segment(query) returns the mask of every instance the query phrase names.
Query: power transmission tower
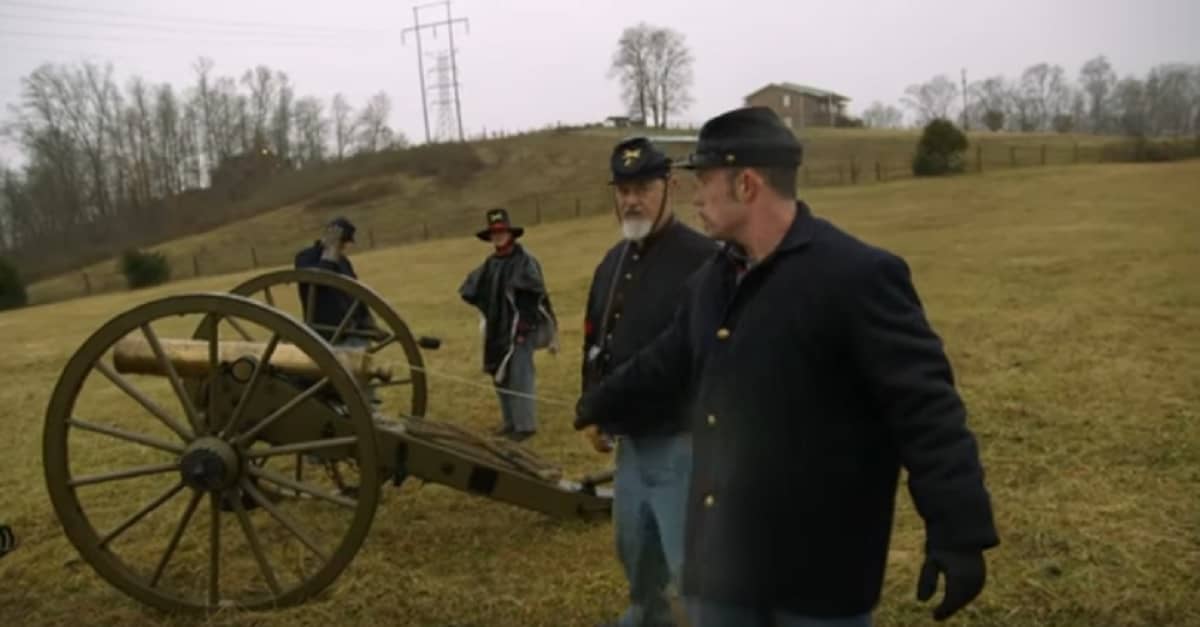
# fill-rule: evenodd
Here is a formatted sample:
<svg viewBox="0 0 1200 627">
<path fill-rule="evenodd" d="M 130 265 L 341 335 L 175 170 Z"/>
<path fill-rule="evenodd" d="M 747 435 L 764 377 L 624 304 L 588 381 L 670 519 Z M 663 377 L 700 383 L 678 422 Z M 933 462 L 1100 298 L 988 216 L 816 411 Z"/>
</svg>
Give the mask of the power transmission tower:
<svg viewBox="0 0 1200 627">
<path fill-rule="evenodd" d="M 433 71 L 436 77 L 436 83 L 431 87 L 437 91 L 437 98 L 432 104 L 436 106 L 437 116 L 437 130 L 435 136 L 438 140 L 452 141 L 455 131 L 455 107 L 457 100 L 451 94 L 452 83 L 451 72 L 451 60 L 448 52 L 439 52 L 436 57 L 435 66 Z"/>
<path fill-rule="evenodd" d="M 449 55 L 450 75 L 448 83 L 453 90 L 453 102 L 457 121 L 459 141 L 464 141 L 461 113 L 461 105 L 458 88 L 456 55 L 453 32 L 455 23 L 463 23 L 469 34 L 469 22 L 467 18 L 452 18 L 450 8 L 450 0 L 442 0 L 413 7 L 414 25 L 402 30 L 402 45 L 404 41 L 404 36 L 411 32 L 415 34 L 417 42 L 418 70 L 423 110 L 426 143 L 431 142 L 430 133 L 427 93 L 421 37 L 421 30 L 431 29 L 435 39 L 437 35 L 437 27 L 444 26 L 449 32 Z M 446 7 L 446 19 L 421 24 L 419 9 L 442 5 Z M 439 80 L 438 90 L 443 89 Z"/>
</svg>

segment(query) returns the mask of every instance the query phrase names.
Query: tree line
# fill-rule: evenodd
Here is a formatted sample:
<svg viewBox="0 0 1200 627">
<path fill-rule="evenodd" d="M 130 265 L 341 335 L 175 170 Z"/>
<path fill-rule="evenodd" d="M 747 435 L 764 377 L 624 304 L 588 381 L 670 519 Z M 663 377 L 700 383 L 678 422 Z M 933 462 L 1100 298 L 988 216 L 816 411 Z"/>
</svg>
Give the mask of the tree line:
<svg viewBox="0 0 1200 627">
<path fill-rule="evenodd" d="M 914 115 L 916 125 L 921 126 L 934 119 L 948 119 L 968 128 L 1018 132 L 1078 132 L 1109 135 L 1150 136 L 1200 135 L 1200 64 L 1164 63 L 1151 68 L 1144 77 L 1128 76 L 1121 79 L 1105 55 L 1101 55 L 1084 62 L 1073 79 L 1061 65 L 1045 63 L 1030 65 L 1017 77 L 998 75 L 967 84 L 965 97 L 960 83 L 944 73 L 907 88 L 900 103 Z M 903 125 L 904 111 L 895 106 L 874 101 L 861 115 L 865 125 L 878 128 L 898 128 Z"/>
<path fill-rule="evenodd" d="M 128 241 L 131 228 L 153 235 L 169 217 L 161 208 L 166 200 L 208 188 L 217 169 L 246 155 L 265 155 L 282 168 L 302 169 L 333 160 L 405 145 L 406 139 L 387 125 L 391 104 L 386 92 L 377 92 L 357 111 L 340 92 L 327 101 L 315 96 L 300 96 L 286 73 L 261 65 L 234 76 L 216 76 L 212 59 L 200 58 L 194 64 L 195 82 L 181 89 L 167 83 L 152 84 L 135 75 L 119 86 L 111 65 L 84 63 L 73 65 L 43 64 L 21 80 L 20 103 L 9 107 L 7 119 L 0 130 L 25 156 L 22 167 L 0 167 L 0 254 L 20 259 L 46 257 L 46 251 Z"/>
</svg>

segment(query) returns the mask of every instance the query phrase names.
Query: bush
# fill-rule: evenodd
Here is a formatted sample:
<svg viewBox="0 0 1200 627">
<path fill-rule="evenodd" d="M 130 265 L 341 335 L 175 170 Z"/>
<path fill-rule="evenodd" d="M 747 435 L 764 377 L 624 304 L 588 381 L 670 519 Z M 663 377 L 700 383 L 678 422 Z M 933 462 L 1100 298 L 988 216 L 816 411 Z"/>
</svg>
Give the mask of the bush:
<svg viewBox="0 0 1200 627">
<path fill-rule="evenodd" d="M 1005 120 L 1005 115 L 1003 111 L 997 110 L 988 110 L 984 115 L 984 123 L 989 130 L 993 132 L 997 132 L 1003 128 Z"/>
<path fill-rule="evenodd" d="M 15 265 L 9 260 L 0 258 L 0 310 L 10 309 L 24 306 L 28 303 L 26 288 Z"/>
<path fill-rule="evenodd" d="M 154 252 L 143 252 L 135 250 L 128 250 L 123 255 L 121 262 L 121 270 L 129 287 L 133 289 L 161 284 L 169 280 L 170 276 L 170 266 L 168 261 L 162 253 Z"/>
<path fill-rule="evenodd" d="M 965 168 L 964 152 L 968 146 L 967 137 L 953 123 L 944 119 L 935 119 L 927 124 L 920 139 L 913 162 L 913 171 L 915 176 L 932 176 L 963 172 Z"/>
</svg>

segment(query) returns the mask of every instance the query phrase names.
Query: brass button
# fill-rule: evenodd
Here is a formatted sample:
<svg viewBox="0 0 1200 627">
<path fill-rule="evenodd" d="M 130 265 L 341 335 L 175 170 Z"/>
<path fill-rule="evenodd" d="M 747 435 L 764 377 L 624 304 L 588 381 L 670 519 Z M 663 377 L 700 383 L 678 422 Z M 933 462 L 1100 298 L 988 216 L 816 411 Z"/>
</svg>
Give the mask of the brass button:
<svg viewBox="0 0 1200 627">
<path fill-rule="evenodd" d="M 704 502 L 705 507 L 712 508 L 715 503 L 715 499 L 713 495 L 710 494 L 705 497 Z"/>
<path fill-rule="evenodd" d="M 722 328 L 717 331 L 717 338 L 723 340 L 727 339 L 730 335 L 730 331 L 726 328 Z"/>
<path fill-rule="evenodd" d="M 707 416 L 707 422 L 709 426 L 714 426 L 716 423 L 716 416 L 711 414 Z"/>
<path fill-rule="evenodd" d="M 632 279 L 632 275 L 631 273 L 627 273 L 625 276 L 626 281 L 627 280 L 631 280 Z"/>
<path fill-rule="evenodd" d="M 633 261 L 637 261 L 641 258 L 640 257 L 639 255 L 635 253 L 632 257 Z"/>
<path fill-rule="evenodd" d="M 621 313 L 619 312 L 617 312 L 612 315 L 614 315 L 614 319 L 620 319 L 621 317 Z"/>
</svg>

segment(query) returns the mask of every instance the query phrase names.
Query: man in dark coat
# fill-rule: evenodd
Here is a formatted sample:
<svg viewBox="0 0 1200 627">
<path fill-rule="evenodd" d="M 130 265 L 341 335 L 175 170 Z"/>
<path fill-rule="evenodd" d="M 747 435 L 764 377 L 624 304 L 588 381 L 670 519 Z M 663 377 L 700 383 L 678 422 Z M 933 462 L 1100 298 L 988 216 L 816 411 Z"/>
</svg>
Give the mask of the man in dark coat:
<svg viewBox="0 0 1200 627">
<path fill-rule="evenodd" d="M 295 269 L 321 269 L 337 273 L 357 280 L 356 272 L 348 256 L 348 248 L 355 240 L 356 227 L 347 218 L 339 217 L 327 224 L 321 238 L 295 255 L 294 264 Z M 330 287 L 316 286 L 312 300 L 313 312 L 309 313 L 309 290 L 314 288 L 306 283 L 298 283 L 298 291 L 303 314 L 311 324 L 317 325 L 316 332 L 329 340 L 354 303 L 354 299 L 348 294 Z M 353 331 L 369 331 L 376 328 L 369 309 L 363 304 L 355 309 L 349 329 Z M 363 345 L 369 341 L 360 334 L 351 333 L 339 338 L 339 345 Z"/>
<path fill-rule="evenodd" d="M 585 311 L 582 377 L 584 392 L 596 385 L 607 373 L 648 344 L 668 326 L 683 294 L 683 286 L 690 275 L 716 251 L 716 242 L 675 219 L 669 203 L 674 182 L 670 175 L 671 161 L 657 146 L 642 137 L 619 142 L 609 159 L 616 209 L 624 241 L 609 249 L 594 273 Z M 630 606 L 615 625 L 622 627 L 656 627 L 673 625 L 667 594 L 669 584 L 678 588 L 683 559 L 683 529 L 691 464 L 691 443 L 682 394 L 666 395 L 629 409 L 623 422 L 585 429 L 594 448 L 601 452 L 611 451 L 608 436 L 617 436 L 616 469 L 614 479 L 614 523 L 618 556 L 628 581 Z"/>
<path fill-rule="evenodd" d="M 536 434 L 536 423 L 534 350 L 545 348 L 557 353 L 557 322 L 553 312 L 540 263 L 516 240 L 524 234 L 524 228 L 512 224 L 506 209 L 498 208 L 487 212 L 487 227 L 476 234 L 477 238 L 493 243 L 494 251 L 483 263 L 468 275 L 459 289 L 461 298 L 478 309 L 482 317 L 483 341 L 483 370 L 491 376 L 499 397 L 503 423 L 496 433 L 518 442 Z"/>
<path fill-rule="evenodd" d="M 708 233 L 726 245 L 691 278 L 688 294 L 668 330 L 580 399 L 575 427 L 654 418 L 631 411 L 667 393 L 689 390 L 689 413 L 693 426 L 694 466 L 688 504 L 683 589 L 693 627 L 716 625 L 869 625 L 882 588 L 900 466 L 907 468 L 909 492 L 926 527 L 925 560 L 917 585 L 918 599 L 929 600 L 943 574 L 947 591 L 933 618 L 943 620 L 977 597 L 985 583 L 984 551 L 999 544 L 977 447 L 940 340 L 929 325 L 903 258 L 847 234 L 795 199 L 795 179 L 802 148 L 771 110 L 752 106 L 728 112 L 706 122 L 685 167 L 694 169 L 698 180 L 695 204 Z"/>
</svg>

